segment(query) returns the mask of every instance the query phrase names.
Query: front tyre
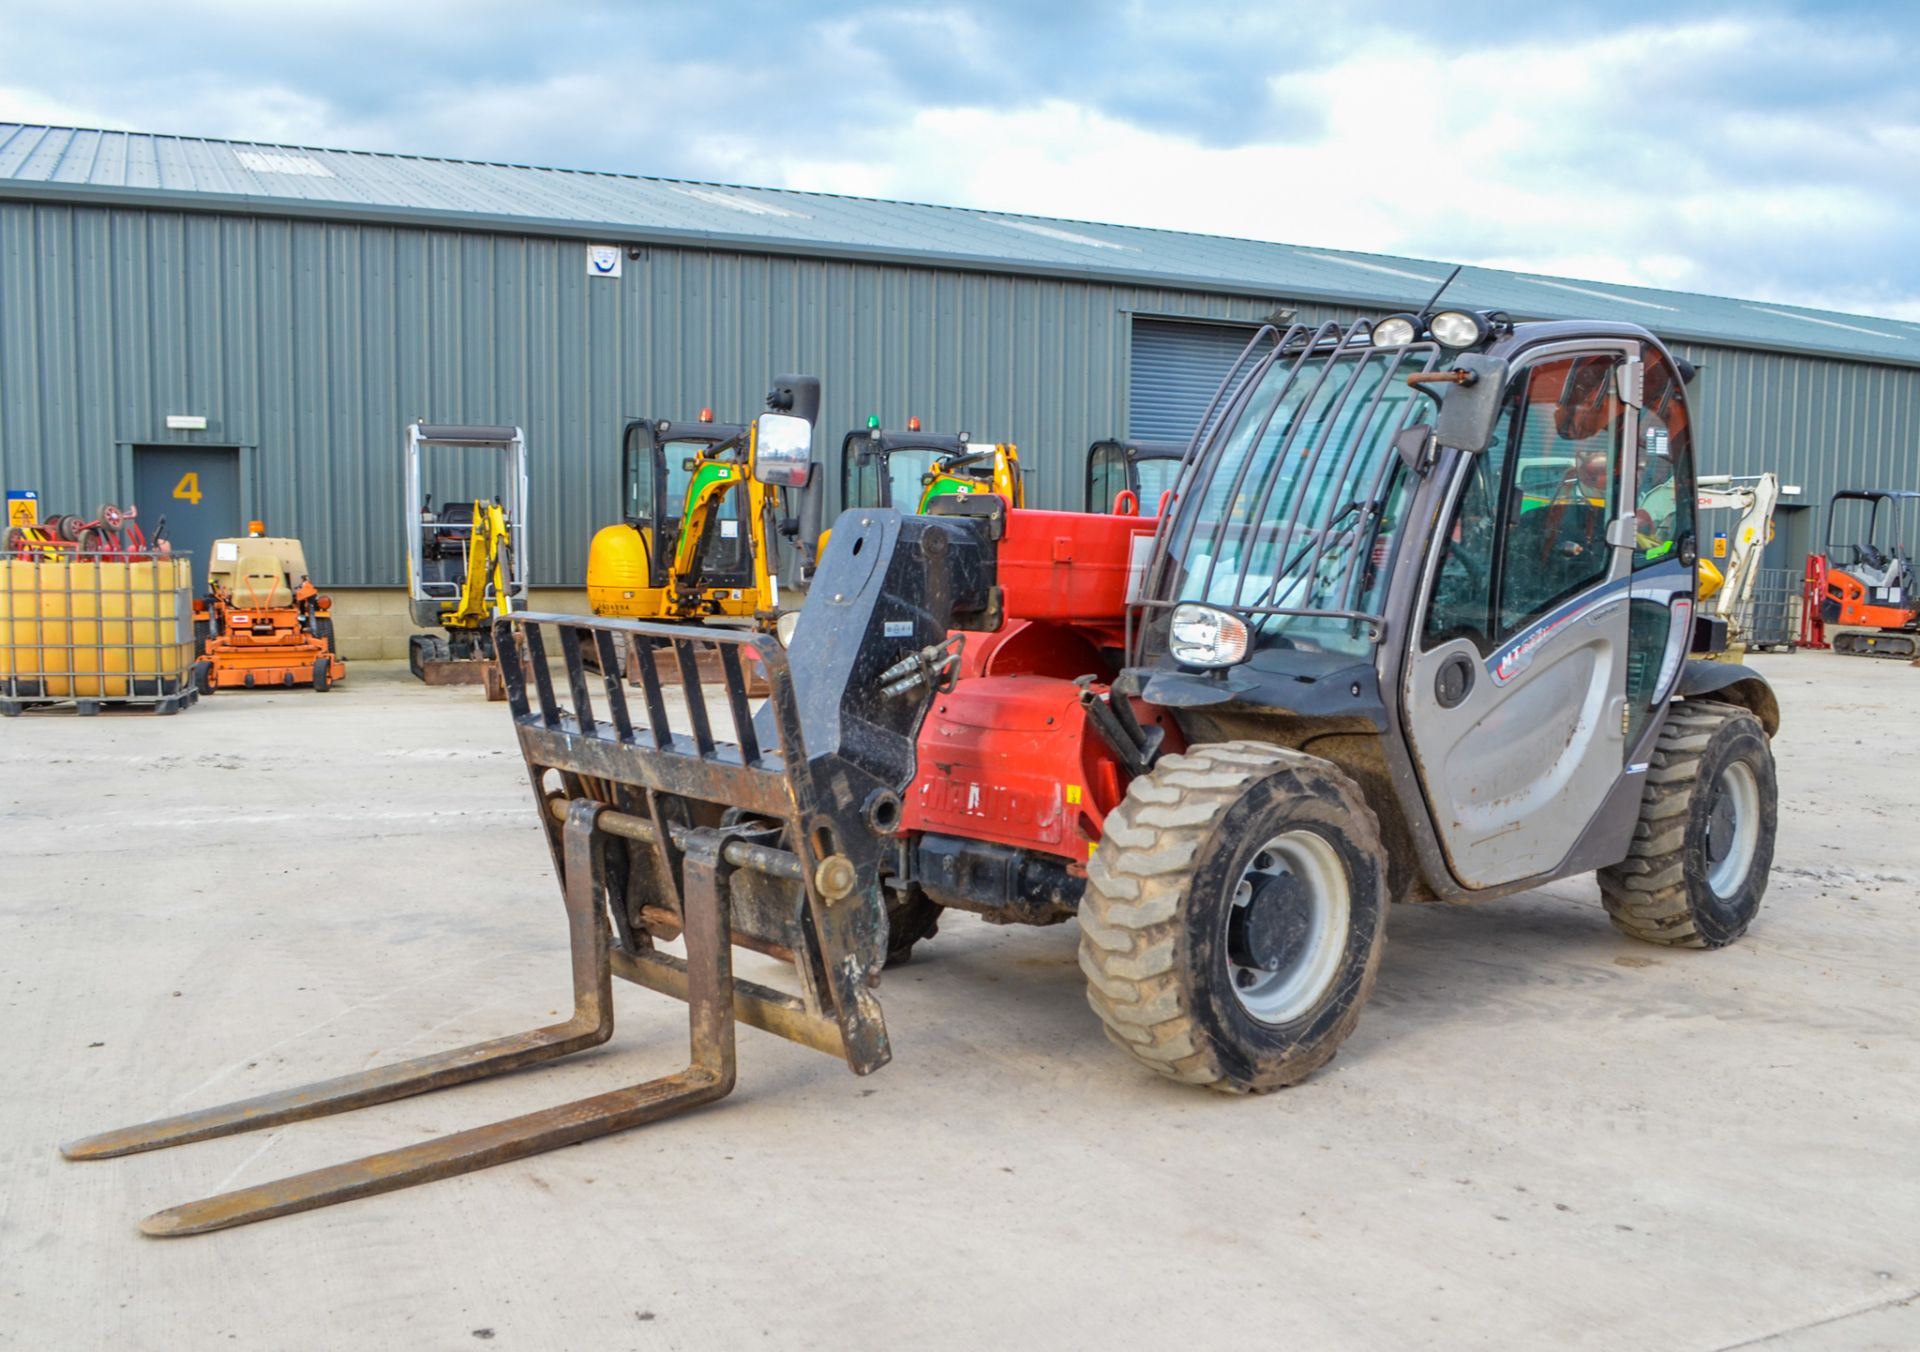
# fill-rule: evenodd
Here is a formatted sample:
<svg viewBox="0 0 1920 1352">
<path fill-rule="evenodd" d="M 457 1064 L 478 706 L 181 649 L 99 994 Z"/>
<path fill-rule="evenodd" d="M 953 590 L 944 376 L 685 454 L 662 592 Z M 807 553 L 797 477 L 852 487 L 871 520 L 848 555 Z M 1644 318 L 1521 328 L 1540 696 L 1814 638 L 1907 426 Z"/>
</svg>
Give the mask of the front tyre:
<svg viewBox="0 0 1920 1352">
<path fill-rule="evenodd" d="M 1088 999 L 1112 1039 L 1144 1066 L 1169 1078 L 1231 1092 L 1266 1092 L 1295 1083 L 1325 1064 L 1354 1027 L 1375 979 L 1384 943 L 1387 891 L 1386 861 L 1376 817 L 1353 781 L 1331 763 L 1297 751 L 1253 742 L 1204 744 L 1161 760 L 1108 816 L 1080 908 L 1080 964 L 1089 981 Z"/>
<path fill-rule="evenodd" d="M 1763 899 L 1771 867 L 1777 818 L 1775 770 L 1769 741 L 1759 719 L 1743 708 L 1706 702 L 1677 702 L 1672 706 L 1648 767 L 1639 820 L 1627 859 L 1598 873 L 1604 903 L 1615 927 L 1631 937 L 1668 946 L 1719 948 L 1734 942 L 1748 929 Z"/>
</svg>

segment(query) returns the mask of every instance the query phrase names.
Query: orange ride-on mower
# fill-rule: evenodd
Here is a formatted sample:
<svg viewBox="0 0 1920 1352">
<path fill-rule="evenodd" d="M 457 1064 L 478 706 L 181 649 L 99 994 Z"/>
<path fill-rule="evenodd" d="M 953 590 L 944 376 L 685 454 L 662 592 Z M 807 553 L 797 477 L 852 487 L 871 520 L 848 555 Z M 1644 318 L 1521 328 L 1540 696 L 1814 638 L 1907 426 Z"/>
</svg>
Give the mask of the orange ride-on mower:
<svg viewBox="0 0 1920 1352">
<path fill-rule="evenodd" d="M 207 599 L 195 601 L 196 640 L 200 651 L 192 670 L 193 684 L 204 695 L 223 688 L 287 688 L 309 685 L 322 693 L 346 675 L 345 665 L 335 651 L 329 598 L 318 593 L 309 576 L 300 540 L 251 536 L 214 541 L 210 560 Z"/>
</svg>

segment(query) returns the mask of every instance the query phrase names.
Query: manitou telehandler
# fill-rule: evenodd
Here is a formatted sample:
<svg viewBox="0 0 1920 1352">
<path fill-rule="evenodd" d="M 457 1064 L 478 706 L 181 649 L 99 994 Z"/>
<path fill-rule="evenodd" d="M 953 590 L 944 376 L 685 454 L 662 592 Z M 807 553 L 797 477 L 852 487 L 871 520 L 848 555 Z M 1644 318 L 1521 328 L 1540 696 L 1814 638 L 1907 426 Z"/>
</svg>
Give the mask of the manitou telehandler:
<svg viewBox="0 0 1920 1352">
<path fill-rule="evenodd" d="M 806 485 L 769 487 L 754 476 L 754 426 L 713 422 L 711 409 L 703 409 L 696 423 L 636 419 L 626 426 L 622 450 L 623 523 L 598 530 L 588 551 L 587 586 L 589 604 L 595 615 L 642 619 L 712 619 L 771 622 L 781 613 L 780 541 L 796 537 L 795 507 Z"/>
<path fill-rule="evenodd" d="M 526 603 L 526 508 L 528 481 L 525 440 L 519 427 L 414 424 L 406 430 L 404 488 L 410 615 L 416 627 L 444 630 L 444 635 L 417 632 L 409 637 L 409 669 L 415 677 L 431 684 L 482 684 L 493 665 L 494 622 Z M 460 474 L 498 480 L 503 473 L 483 467 L 492 456 L 504 457 L 504 485 L 492 496 L 466 496 L 445 500 L 437 510 L 425 489 L 427 459 L 458 461 Z"/>
<path fill-rule="evenodd" d="M 948 907 L 1011 923 L 1077 919 L 1089 1002 L 1112 1038 L 1139 1066 L 1181 1082 L 1255 1094 L 1297 1082 L 1327 1061 L 1354 1026 L 1379 968 L 1388 902 L 1493 898 L 1597 870 L 1606 910 L 1620 931 L 1652 943 L 1715 948 L 1745 932 L 1766 889 L 1774 841 L 1776 703 L 1764 679 L 1743 667 L 1689 660 L 1718 627 L 1696 624 L 1691 433 L 1681 366 L 1647 331 L 1625 324 L 1534 323 L 1459 310 L 1258 334 L 1200 423 L 1167 509 L 1157 517 L 1016 510 L 996 493 L 950 495 L 926 515 L 856 508 L 838 518 L 789 646 L 766 634 L 542 614 L 513 616 L 498 626 L 513 718 L 571 923 L 575 1011 L 554 1027 L 72 1143 L 75 1159 L 121 1154 L 358 1107 L 570 1053 L 609 1037 L 614 974 L 689 1001 L 692 1057 L 679 1073 L 516 1119 L 160 1212 L 142 1227 L 158 1235 L 208 1230 L 402 1187 L 616 1131 L 725 1096 L 734 1084 L 736 1020 L 831 1053 L 865 1075 L 891 1057 L 875 984 L 909 907 Z M 1601 489 L 1524 512 L 1520 465 L 1552 458 L 1571 470 L 1597 457 Z M 1674 486 L 1643 523 L 1633 447 L 1655 425 L 1667 436 Z M 733 977 L 733 944 L 792 962 L 791 992 Z M 763 473 L 772 445 L 805 456 L 806 421 L 771 413 L 758 419 Z M 632 652 L 643 690 L 586 675 L 588 644 L 611 672 Z M 772 695 L 756 712 L 742 682 L 746 655 L 766 672 Z M 693 656 L 717 648 L 722 680 L 703 686 Z"/>
</svg>

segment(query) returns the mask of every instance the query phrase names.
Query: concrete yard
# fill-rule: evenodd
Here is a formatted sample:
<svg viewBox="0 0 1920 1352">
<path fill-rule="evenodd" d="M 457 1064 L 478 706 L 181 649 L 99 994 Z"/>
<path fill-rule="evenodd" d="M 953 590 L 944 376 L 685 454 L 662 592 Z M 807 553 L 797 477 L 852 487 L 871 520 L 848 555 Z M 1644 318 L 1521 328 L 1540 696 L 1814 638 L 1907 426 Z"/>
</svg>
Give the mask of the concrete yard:
<svg viewBox="0 0 1920 1352">
<path fill-rule="evenodd" d="M 397 663 L 359 663 L 331 694 L 220 695 L 177 717 L 42 715 L 0 724 L 0 1347 L 285 1348 L 1105 1347 L 1811 1349 L 1920 1347 L 1920 774 L 1920 672 L 1903 663 L 1799 654 L 1754 659 L 1782 694 L 1780 841 L 1766 907 L 1746 940 L 1718 954 L 1639 946 L 1609 929 L 1591 877 L 1476 908 L 1397 908 L 1374 1001 L 1335 1063 L 1301 1087 L 1237 1100 L 1154 1081 L 1109 1046 L 1083 999 L 1074 927 L 1005 931 L 961 915 L 882 986 L 896 1060 L 865 1081 L 818 1053 L 742 1029 L 739 1090 L 701 1113 L 461 1178 L 210 1236 L 151 1241 L 134 1224 L 157 1208 L 653 1077 L 684 1055 L 684 1007 L 624 985 L 612 1044 L 548 1068 L 269 1132 L 92 1164 L 63 1161 L 59 1140 L 550 1022 L 568 993 L 561 908 L 504 708 L 471 689 L 423 689 Z M 778 976 L 775 963 L 743 954 L 743 975 Z"/>
</svg>

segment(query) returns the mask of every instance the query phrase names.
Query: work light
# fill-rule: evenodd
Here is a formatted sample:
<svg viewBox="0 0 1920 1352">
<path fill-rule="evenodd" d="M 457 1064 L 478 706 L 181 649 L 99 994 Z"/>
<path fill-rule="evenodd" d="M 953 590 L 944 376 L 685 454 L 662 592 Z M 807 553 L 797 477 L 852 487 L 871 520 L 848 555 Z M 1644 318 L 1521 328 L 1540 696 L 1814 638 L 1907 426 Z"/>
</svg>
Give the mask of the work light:
<svg viewBox="0 0 1920 1352">
<path fill-rule="evenodd" d="M 1479 344 L 1484 337 L 1485 327 L 1479 317 L 1468 312 L 1447 311 L 1433 315 L 1428 326 L 1433 338 L 1443 346 L 1458 349 L 1470 348 Z"/>
<path fill-rule="evenodd" d="M 1246 623 L 1238 617 L 1211 607 L 1189 603 L 1175 606 L 1172 616 L 1169 643 L 1171 653 L 1177 661 L 1185 665 L 1207 667 L 1226 667 L 1244 660 L 1248 653 L 1249 637 Z"/>
<path fill-rule="evenodd" d="M 1393 315 L 1380 321 L 1372 327 L 1372 342 L 1375 347 L 1396 347 L 1405 346 L 1415 341 L 1418 334 L 1418 325 L 1413 317 L 1405 315 Z"/>
</svg>

